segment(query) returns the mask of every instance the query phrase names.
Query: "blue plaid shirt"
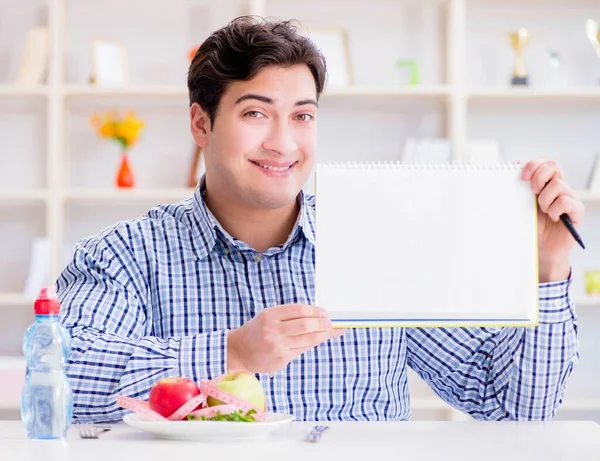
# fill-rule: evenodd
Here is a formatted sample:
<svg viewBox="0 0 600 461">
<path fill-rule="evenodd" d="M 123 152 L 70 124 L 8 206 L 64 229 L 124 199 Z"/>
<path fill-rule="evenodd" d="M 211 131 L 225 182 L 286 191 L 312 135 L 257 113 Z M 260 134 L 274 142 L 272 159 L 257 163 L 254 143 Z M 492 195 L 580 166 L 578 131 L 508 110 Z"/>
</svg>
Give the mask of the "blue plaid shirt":
<svg viewBox="0 0 600 461">
<path fill-rule="evenodd" d="M 114 402 L 119 394 L 147 400 L 151 387 L 158 379 L 169 376 L 184 376 L 196 380 L 213 378 L 226 372 L 227 330 L 241 326 L 264 309 L 290 303 L 314 303 L 315 236 L 314 197 L 300 193 L 300 214 L 288 241 L 261 254 L 227 233 L 218 223 L 204 203 L 201 185 L 191 198 L 180 203 L 155 207 L 141 218 L 120 223 L 78 244 L 73 259 L 56 282 L 62 309 L 62 320 L 74 339 L 67 370 L 74 393 L 74 416 L 79 422 L 90 421 L 103 422 L 120 420 L 126 412 Z M 578 359 L 577 321 L 569 295 L 570 280 L 540 285 L 540 325 L 534 328 L 507 328 L 355 329 L 304 354 L 272 376 L 258 375 L 266 391 L 269 411 L 294 414 L 298 420 L 408 420 L 411 414 L 407 378 L 407 364 L 447 402 L 481 420 L 537 420 L 551 418 L 562 401 L 565 384 Z"/>
</svg>

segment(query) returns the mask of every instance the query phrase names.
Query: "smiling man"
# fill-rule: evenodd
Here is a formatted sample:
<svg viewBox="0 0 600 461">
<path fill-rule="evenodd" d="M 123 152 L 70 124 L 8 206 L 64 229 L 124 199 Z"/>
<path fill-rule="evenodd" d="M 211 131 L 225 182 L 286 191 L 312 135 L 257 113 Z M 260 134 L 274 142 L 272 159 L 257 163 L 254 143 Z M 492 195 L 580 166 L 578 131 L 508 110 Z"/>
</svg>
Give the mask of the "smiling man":
<svg viewBox="0 0 600 461">
<path fill-rule="evenodd" d="M 182 376 L 197 380 L 214 378 L 229 369 L 246 369 L 258 375 L 266 391 L 269 411 L 291 413 L 299 420 L 402 420 L 411 418 L 406 365 L 414 369 L 444 400 L 479 419 L 551 419 L 561 402 L 567 380 L 578 359 L 576 315 L 570 301 L 570 252 L 574 241 L 559 220 L 560 213 L 568 213 L 577 227 L 585 211 L 554 162 L 532 161 L 524 166 L 522 180 L 530 182 L 539 202 L 540 323 L 536 328 L 381 329 L 334 330 L 323 308 L 314 305 L 315 234 L 314 199 L 301 191 L 314 163 L 317 137 L 318 102 L 325 85 L 325 62 L 316 48 L 287 22 L 267 22 L 251 18 L 239 18 L 210 36 L 199 48 L 188 73 L 191 133 L 205 154 L 206 172 L 192 198 L 173 205 L 158 206 L 139 219 L 122 222 L 81 243 L 57 283 L 65 324 L 74 339 L 67 371 L 74 389 L 75 418 L 80 421 L 116 421 L 126 412 L 115 404 L 118 395 L 147 399 L 152 385 L 162 377 Z"/>
</svg>

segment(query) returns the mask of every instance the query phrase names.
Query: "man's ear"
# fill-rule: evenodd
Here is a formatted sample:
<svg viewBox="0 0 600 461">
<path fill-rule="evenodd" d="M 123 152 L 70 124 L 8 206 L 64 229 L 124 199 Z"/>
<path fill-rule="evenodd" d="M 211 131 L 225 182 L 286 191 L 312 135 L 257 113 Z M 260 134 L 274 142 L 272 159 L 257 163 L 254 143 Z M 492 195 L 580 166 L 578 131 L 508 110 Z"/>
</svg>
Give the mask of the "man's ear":
<svg viewBox="0 0 600 461">
<path fill-rule="evenodd" d="M 190 109 L 191 132 L 194 140 L 197 145 L 202 148 L 207 146 L 208 142 L 208 135 L 211 129 L 209 116 L 201 107 L 198 103 L 193 103 Z"/>
</svg>

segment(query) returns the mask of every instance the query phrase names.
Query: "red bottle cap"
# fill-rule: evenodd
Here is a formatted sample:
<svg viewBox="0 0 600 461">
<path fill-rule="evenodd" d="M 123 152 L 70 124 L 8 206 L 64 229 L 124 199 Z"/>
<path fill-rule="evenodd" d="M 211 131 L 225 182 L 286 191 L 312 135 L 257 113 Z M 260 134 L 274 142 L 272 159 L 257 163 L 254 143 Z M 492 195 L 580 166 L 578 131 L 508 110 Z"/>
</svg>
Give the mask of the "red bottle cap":
<svg viewBox="0 0 600 461">
<path fill-rule="evenodd" d="M 60 311 L 60 304 L 55 291 L 53 287 L 45 287 L 40 290 L 40 294 L 35 302 L 34 311 L 36 315 L 59 315 Z"/>
</svg>

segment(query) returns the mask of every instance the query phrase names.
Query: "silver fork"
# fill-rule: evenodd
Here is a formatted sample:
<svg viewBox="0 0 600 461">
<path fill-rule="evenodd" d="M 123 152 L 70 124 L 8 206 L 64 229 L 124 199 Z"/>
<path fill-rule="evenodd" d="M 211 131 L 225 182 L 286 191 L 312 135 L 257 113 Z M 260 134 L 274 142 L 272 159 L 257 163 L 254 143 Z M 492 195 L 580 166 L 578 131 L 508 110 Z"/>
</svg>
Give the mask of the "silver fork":
<svg viewBox="0 0 600 461">
<path fill-rule="evenodd" d="M 85 424 L 77 424 L 79 434 L 82 439 L 98 439 L 99 434 L 105 432 L 110 431 L 111 428 L 106 426 L 100 426 L 89 424 L 83 423 Z"/>
<path fill-rule="evenodd" d="M 329 429 L 329 427 L 320 425 L 318 426 L 314 426 L 310 433 L 306 436 L 305 441 L 309 442 L 316 443 L 320 441 L 323 433 Z"/>
</svg>

